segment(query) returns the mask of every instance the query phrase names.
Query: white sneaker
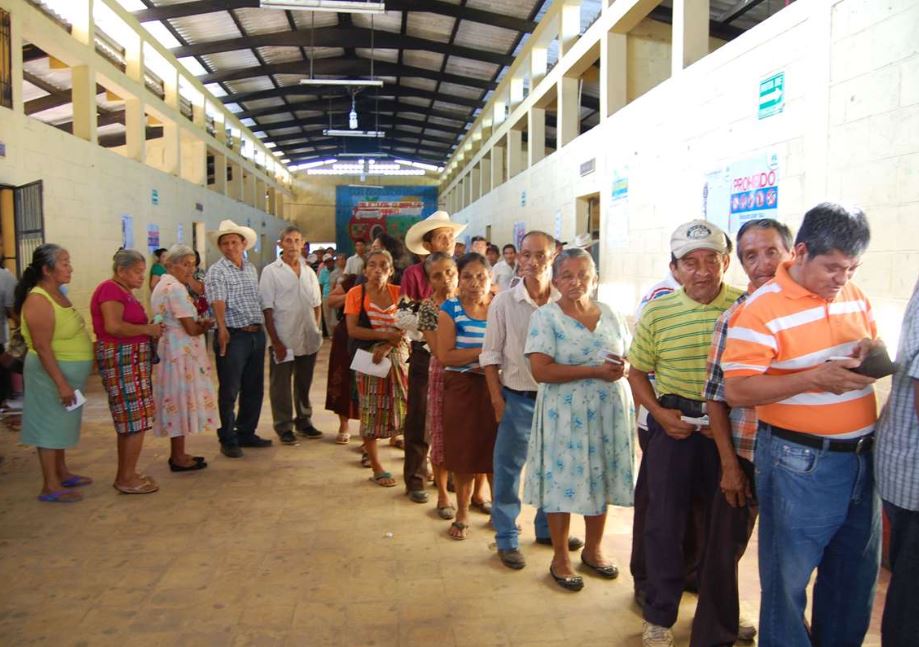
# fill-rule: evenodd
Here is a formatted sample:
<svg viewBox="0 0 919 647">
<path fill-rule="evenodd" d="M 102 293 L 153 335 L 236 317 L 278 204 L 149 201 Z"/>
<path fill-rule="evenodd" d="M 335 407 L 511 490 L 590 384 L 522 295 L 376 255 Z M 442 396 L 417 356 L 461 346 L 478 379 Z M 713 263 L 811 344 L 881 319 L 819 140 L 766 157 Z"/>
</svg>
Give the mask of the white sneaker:
<svg viewBox="0 0 919 647">
<path fill-rule="evenodd" d="M 8 399 L 5 404 L 7 409 L 14 410 L 22 410 L 23 406 L 23 400 L 21 396 L 17 396 Z"/>
<path fill-rule="evenodd" d="M 741 642 L 752 642 L 758 632 L 753 622 L 747 617 L 745 617 L 742 613 L 739 618 L 739 626 L 737 639 Z"/>
<path fill-rule="evenodd" d="M 647 622 L 643 622 L 642 647 L 673 647 L 673 635 L 671 629 L 666 627 L 655 625 Z"/>
</svg>

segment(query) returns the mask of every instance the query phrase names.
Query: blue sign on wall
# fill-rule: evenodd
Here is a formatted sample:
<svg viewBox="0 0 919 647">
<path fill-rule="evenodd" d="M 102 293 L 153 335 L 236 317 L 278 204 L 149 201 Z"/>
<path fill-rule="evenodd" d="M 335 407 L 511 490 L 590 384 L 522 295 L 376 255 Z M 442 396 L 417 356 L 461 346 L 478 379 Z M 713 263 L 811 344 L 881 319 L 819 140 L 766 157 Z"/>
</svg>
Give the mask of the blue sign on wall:
<svg viewBox="0 0 919 647">
<path fill-rule="evenodd" d="M 437 186 L 388 186 L 380 188 L 366 188 L 354 186 L 336 186 L 336 248 L 344 253 L 353 254 L 353 240 L 360 239 L 370 242 L 379 232 L 385 232 L 403 241 L 406 232 L 415 222 L 432 214 L 437 210 Z"/>
</svg>

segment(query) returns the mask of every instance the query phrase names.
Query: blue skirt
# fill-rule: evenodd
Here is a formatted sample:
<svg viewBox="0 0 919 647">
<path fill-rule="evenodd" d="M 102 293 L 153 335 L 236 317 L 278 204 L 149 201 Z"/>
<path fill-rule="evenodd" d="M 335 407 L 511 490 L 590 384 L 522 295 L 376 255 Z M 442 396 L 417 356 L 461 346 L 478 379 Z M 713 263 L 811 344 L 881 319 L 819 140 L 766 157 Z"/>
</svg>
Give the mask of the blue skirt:
<svg viewBox="0 0 919 647">
<path fill-rule="evenodd" d="M 45 370 L 36 353 L 29 351 L 24 362 L 24 398 L 21 440 L 23 444 L 49 449 L 66 449 L 74 447 L 78 443 L 84 406 L 68 412 L 61 403 L 57 387 Z M 92 367 L 92 360 L 84 361 L 57 361 L 65 378 L 73 389 L 83 389 Z"/>
</svg>

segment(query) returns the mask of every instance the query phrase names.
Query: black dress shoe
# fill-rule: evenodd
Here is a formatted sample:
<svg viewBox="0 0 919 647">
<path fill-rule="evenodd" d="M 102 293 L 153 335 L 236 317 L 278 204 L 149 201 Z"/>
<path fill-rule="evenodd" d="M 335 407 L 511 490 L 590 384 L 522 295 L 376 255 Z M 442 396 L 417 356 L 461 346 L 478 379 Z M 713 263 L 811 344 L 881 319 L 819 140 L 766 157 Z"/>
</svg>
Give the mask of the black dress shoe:
<svg viewBox="0 0 919 647">
<path fill-rule="evenodd" d="M 322 437 L 324 433 L 311 426 L 304 429 L 298 429 L 297 433 L 307 439 L 318 439 Z"/>
<path fill-rule="evenodd" d="M 569 537 L 568 542 L 568 547 L 569 551 L 575 551 L 584 547 L 584 543 L 579 537 Z M 536 543 L 541 545 L 552 546 L 552 537 L 544 538 L 536 537 Z"/>
<path fill-rule="evenodd" d="M 206 458 L 202 456 L 193 456 L 192 458 L 195 462 L 200 463 L 206 463 Z"/>
<path fill-rule="evenodd" d="M 563 577 L 556 575 L 551 565 L 549 569 L 550 574 L 558 585 L 567 590 L 575 592 L 582 590 L 584 585 L 583 580 L 580 576 Z"/>
<path fill-rule="evenodd" d="M 261 448 L 270 447 L 273 442 L 269 439 L 264 439 L 253 433 L 249 435 L 239 435 L 239 447 Z"/>
<path fill-rule="evenodd" d="M 298 442 L 292 431 L 285 431 L 278 434 L 281 443 L 285 445 L 294 445 Z"/>
<path fill-rule="evenodd" d="M 172 472 L 178 472 L 195 471 L 203 469 L 207 467 L 207 463 L 203 461 L 193 461 L 191 465 L 185 466 L 179 465 L 173 462 L 171 458 L 168 459 L 168 464 Z"/>
<path fill-rule="evenodd" d="M 582 554 L 581 559 L 582 564 L 595 573 L 600 576 L 609 579 L 614 579 L 618 577 L 619 571 L 618 567 L 614 564 L 602 565 L 595 565 L 586 560 Z"/>
<path fill-rule="evenodd" d="M 221 453 L 225 456 L 229 458 L 239 458 L 243 457 L 243 452 L 241 448 L 237 445 L 229 445 L 221 444 L 220 449 Z"/>
</svg>

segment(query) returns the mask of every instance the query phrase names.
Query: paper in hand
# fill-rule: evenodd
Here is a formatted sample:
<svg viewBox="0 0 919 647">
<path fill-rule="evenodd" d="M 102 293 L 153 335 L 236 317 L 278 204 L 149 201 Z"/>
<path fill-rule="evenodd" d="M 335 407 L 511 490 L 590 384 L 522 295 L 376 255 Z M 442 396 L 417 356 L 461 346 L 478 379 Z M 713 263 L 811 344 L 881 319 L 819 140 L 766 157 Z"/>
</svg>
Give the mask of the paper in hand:
<svg viewBox="0 0 919 647">
<path fill-rule="evenodd" d="M 68 411 L 72 411 L 80 407 L 86 403 L 86 398 L 78 388 L 74 393 L 75 399 L 73 403 L 64 407 Z"/>
<path fill-rule="evenodd" d="M 288 348 L 284 357 L 280 362 L 276 362 L 277 364 L 290 362 L 294 360 L 294 352 L 292 348 Z"/>
<path fill-rule="evenodd" d="M 383 378 L 387 376 L 391 367 L 391 360 L 385 356 L 379 364 L 373 364 L 373 353 L 361 349 L 357 349 L 350 367 L 353 370 L 376 377 Z"/>
</svg>

